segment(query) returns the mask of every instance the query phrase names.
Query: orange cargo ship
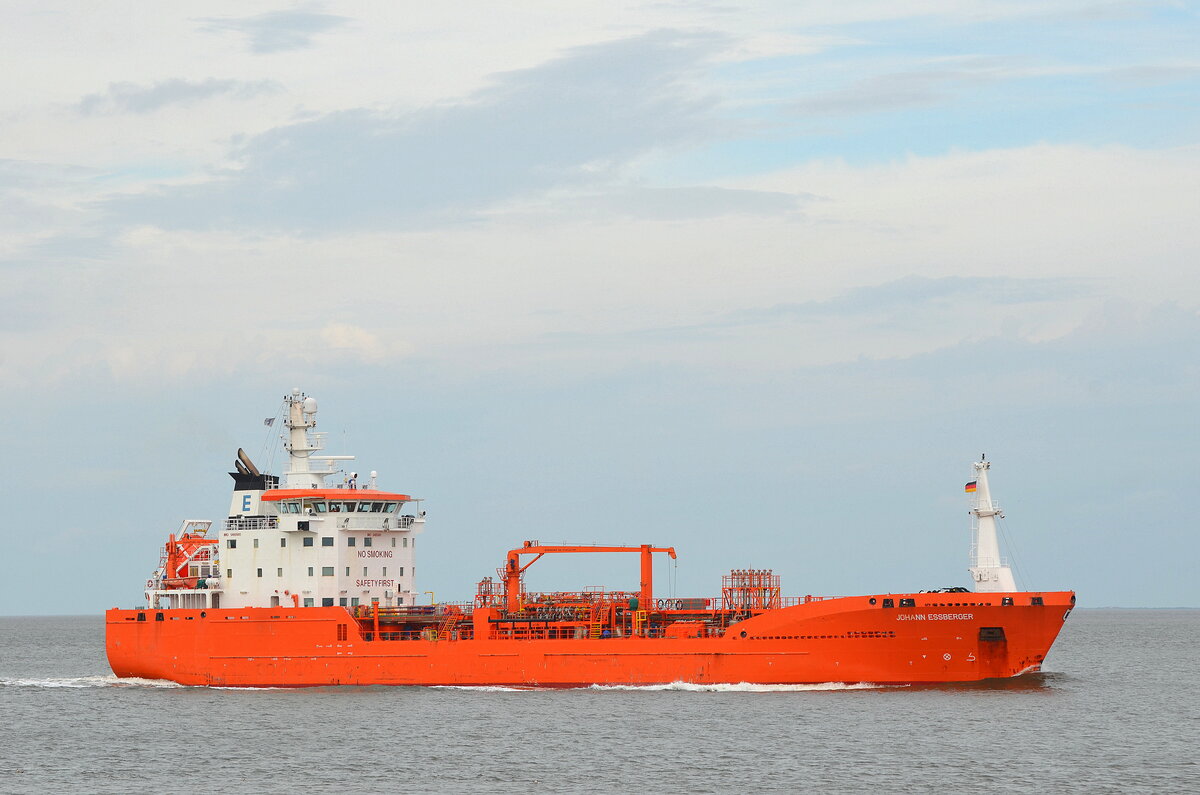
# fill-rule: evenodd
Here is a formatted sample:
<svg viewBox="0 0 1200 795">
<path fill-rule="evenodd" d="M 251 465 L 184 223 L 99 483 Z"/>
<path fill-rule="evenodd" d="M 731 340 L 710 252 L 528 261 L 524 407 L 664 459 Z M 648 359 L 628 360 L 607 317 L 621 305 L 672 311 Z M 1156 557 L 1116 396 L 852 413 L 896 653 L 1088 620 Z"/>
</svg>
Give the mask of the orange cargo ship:
<svg viewBox="0 0 1200 795">
<path fill-rule="evenodd" d="M 1010 677 L 1038 670 L 1076 601 L 1073 591 L 1017 592 L 1010 569 L 999 556 L 994 520 L 1002 514 L 990 498 L 985 459 L 975 464 L 971 577 L 976 587 L 847 597 L 783 597 L 779 577 L 769 570 L 735 570 L 725 577 L 720 598 L 656 599 L 652 564 L 655 553 L 676 557 L 674 548 L 554 545 L 530 541 L 508 552 L 505 566 L 478 584 L 473 602 L 417 605 L 413 569 L 417 536 L 424 529 L 425 513 L 410 495 L 376 489 L 374 472 L 363 489 L 352 472 L 333 488 L 326 482 L 350 456 L 325 456 L 323 435 L 315 431 L 316 401 L 296 390 L 284 400 L 289 468 L 281 478 L 261 473 L 239 449 L 230 514 L 216 536 L 207 520 L 187 520 L 168 540 L 145 592 L 147 607 L 106 611 L 106 644 L 109 663 L 117 676 L 165 679 L 189 685 L 272 687 L 343 685 L 575 686 L 668 684 L 933 683 Z M 545 554 L 624 552 L 639 556 L 640 582 L 637 592 L 589 590 L 535 594 L 525 589 L 524 572 Z"/>
</svg>

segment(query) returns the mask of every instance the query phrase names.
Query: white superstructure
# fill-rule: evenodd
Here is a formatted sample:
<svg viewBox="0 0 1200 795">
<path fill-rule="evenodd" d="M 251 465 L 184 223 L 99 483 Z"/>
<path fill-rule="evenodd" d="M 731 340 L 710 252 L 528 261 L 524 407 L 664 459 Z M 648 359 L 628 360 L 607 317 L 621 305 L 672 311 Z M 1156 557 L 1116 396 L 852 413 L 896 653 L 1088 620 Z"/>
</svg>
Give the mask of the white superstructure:
<svg viewBox="0 0 1200 795">
<path fill-rule="evenodd" d="M 229 514 L 208 557 L 215 563 L 204 572 L 213 572 L 200 583 L 182 580 L 183 570 L 167 571 L 164 565 L 148 585 L 147 597 L 151 606 L 183 606 L 185 590 L 199 607 L 344 606 L 370 605 L 395 606 L 415 604 L 415 540 L 426 524 L 419 500 L 404 494 L 376 489 L 374 471 L 367 488 L 358 488 L 357 475 L 350 472 L 340 483 L 328 484 L 325 479 L 340 472 L 336 461 L 353 461 L 353 456 L 323 455 L 324 435 L 316 432 L 317 401 L 297 390 L 285 398 L 285 446 L 290 460 L 281 478 L 260 472 L 241 449 L 235 462 L 234 487 Z"/>
<path fill-rule="evenodd" d="M 976 480 L 966 486 L 974 495 L 973 506 L 970 512 L 972 516 L 972 541 L 969 571 L 972 577 L 975 592 L 1011 592 L 1017 590 L 1012 571 L 1000 554 L 996 525 L 996 517 L 1003 518 L 1004 514 L 991 497 L 988 479 L 990 465 L 985 456 L 981 456 L 981 461 L 973 463 Z"/>
</svg>

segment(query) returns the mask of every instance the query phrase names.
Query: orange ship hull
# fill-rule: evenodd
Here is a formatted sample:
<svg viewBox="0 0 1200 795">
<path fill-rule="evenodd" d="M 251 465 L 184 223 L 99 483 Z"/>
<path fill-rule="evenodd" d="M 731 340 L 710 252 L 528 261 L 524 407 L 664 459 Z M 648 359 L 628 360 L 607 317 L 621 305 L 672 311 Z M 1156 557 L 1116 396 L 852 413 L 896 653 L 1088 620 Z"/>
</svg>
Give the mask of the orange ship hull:
<svg viewBox="0 0 1200 795">
<path fill-rule="evenodd" d="M 998 594 L 933 593 L 886 595 L 889 602 L 912 606 L 883 608 L 884 595 L 829 599 L 769 610 L 734 624 L 720 637 L 658 637 L 562 638 L 518 637 L 491 630 L 485 618 L 469 640 L 429 633 L 434 639 L 389 640 L 341 607 L 184 610 L 113 609 L 106 612 L 107 659 L 117 676 L 172 680 L 187 685 L 254 687 L 293 687 L 339 685 L 420 685 L 572 687 L 592 685 L 649 685 L 675 682 L 789 684 L 834 682 L 887 684 L 976 681 L 1038 671 L 1076 600 L 1072 592 Z"/>
</svg>

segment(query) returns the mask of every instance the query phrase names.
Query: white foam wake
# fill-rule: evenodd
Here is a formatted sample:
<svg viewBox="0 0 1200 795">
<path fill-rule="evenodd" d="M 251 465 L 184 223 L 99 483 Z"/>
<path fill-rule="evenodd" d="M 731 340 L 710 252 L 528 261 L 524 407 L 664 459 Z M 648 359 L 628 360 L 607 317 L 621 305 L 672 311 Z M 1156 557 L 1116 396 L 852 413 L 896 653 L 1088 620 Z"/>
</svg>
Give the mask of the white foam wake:
<svg viewBox="0 0 1200 795">
<path fill-rule="evenodd" d="M 442 689 L 481 692 L 510 692 L 572 690 L 613 691 L 669 691 L 692 692 L 738 692 L 755 693 L 833 691 L 879 689 L 895 686 L 869 683 L 848 683 L 833 682 L 809 684 L 769 684 L 741 683 L 699 684 L 677 681 L 672 683 L 648 685 L 606 685 L 594 684 L 586 686 L 562 688 L 554 686 L 498 686 L 436 685 L 433 689 Z"/>
<path fill-rule="evenodd" d="M 734 684 L 698 684 L 679 681 L 666 684 L 637 686 L 633 685 L 592 685 L 586 689 L 599 690 L 715 692 L 745 692 L 749 693 L 829 691 L 876 689 L 887 687 L 870 683 L 848 683 L 833 682 L 809 684 L 759 684 L 743 682 Z"/>
<path fill-rule="evenodd" d="M 172 681 L 136 678 L 120 678 L 112 674 L 104 676 L 70 677 L 64 678 L 26 678 L 0 677 L 0 687 L 63 688 L 131 687 L 168 688 L 176 688 L 184 686 Z"/>
<path fill-rule="evenodd" d="M 522 692 L 537 689 L 532 687 L 492 686 L 466 686 L 462 685 L 458 686 L 450 685 L 436 685 L 430 687 L 433 689 L 440 689 L 459 690 L 479 692 Z"/>
</svg>

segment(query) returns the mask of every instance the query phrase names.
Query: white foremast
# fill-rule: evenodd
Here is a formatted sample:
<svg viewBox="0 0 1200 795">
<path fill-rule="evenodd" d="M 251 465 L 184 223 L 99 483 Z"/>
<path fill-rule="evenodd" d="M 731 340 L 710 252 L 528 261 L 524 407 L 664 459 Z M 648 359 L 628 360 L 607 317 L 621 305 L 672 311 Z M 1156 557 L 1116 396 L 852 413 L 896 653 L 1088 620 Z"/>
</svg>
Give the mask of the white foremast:
<svg viewBox="0 0 1200 795">
<path fill-rule="evenodd" d="M 989 463 L 984 456 L 980 461 L 974 463 L 975 477 L 974 506 L 971 510 L 973 539 L 969 572 L 970 571 L 976 592 L 1011 592 L 1017 590 L 1012 572 L 1000 555 L 996 526 L 996 517 L 1003 518 L 1004 514 L 992 500 L 988 480 Z"/>
</svg>

